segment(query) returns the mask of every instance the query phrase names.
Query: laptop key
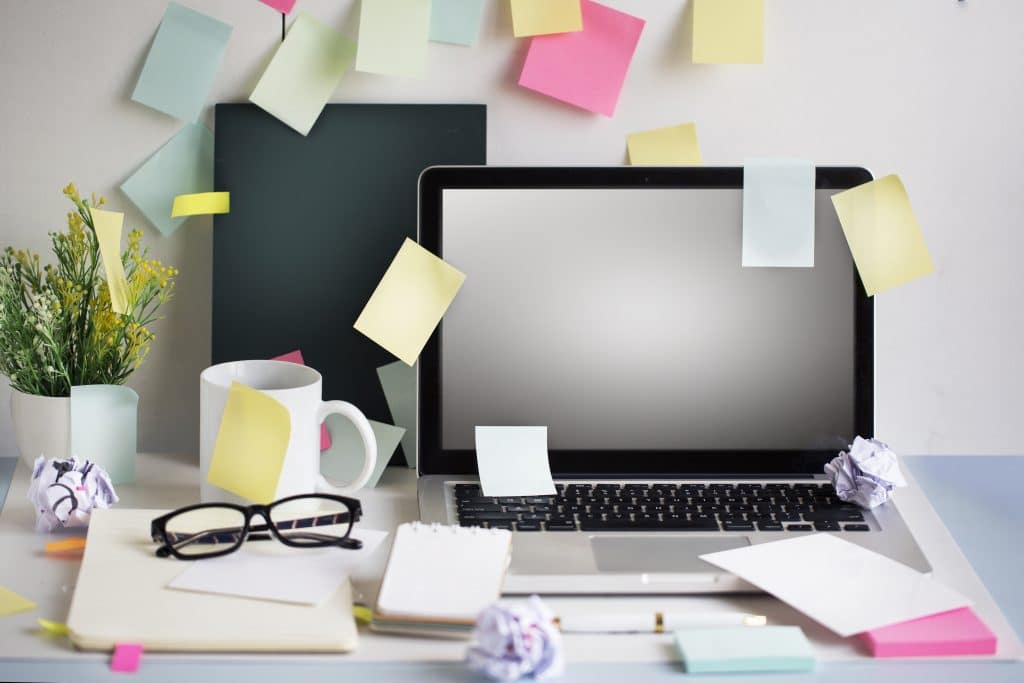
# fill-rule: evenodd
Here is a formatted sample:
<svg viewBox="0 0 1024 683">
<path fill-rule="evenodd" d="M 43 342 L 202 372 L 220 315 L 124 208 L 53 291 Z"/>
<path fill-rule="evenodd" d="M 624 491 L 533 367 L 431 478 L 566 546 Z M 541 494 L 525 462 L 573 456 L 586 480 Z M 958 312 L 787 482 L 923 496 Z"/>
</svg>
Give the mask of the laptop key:
<svg viewBox="0 0 1024 683">
<path fill-rule="evenodd" d="M 519 521 L 516 526 L 517 530 L 522 532 L 529 531 L 541 531 L 541 525 L 539 521 Z"/>
<path fill-rule="evenodd" d="M 870 527 L 865 524 L 847 524 L 843 526 L 843 530 L 848 531 L 863 532 L 870 531 Z"/>
<path fill-rule="evenodd" d="M 459 505 L 458 508 L 460 512 L 473 513 L 498 512 L 502 512 L 501 506 L 496 504 L 467 504 L 465 505 Z"/>
<path fill-rule="evenodd" d="M 818 521 L 814 523 L 815 531 L 840 531 L 840 526 L 837 522 L 833 521 Z"/>
<path fill-rule="evenodd" d="M 544 521 L 548 518 L 546 514 L 522 514 L 520 517 L 521 520 L 528 521 Z"/>
<path fill-rule="evenodd" d="M 513 523 L 510 521 L 494 521 L 487 523 L 487 528 L 494 529 L 500 529 L 513 530 Z"/>
<path fill-rule="evenodd" d="M 575 531 L 577 527 L 575 520 L 560 520 L 558 521 L 552 520 L 547 522 L 545 526 L 547 531 Z"/>
<path fill-rule="evenodd" d="M 785 527 L 787 531 L 813 531 L 812 525 L 808 524 L 789 524 Z"/>
<path fill-rule="evenodd" d="M 477 513 L 475 516 L 477 520 L 491 522 L 516 521 L 519 517 L 519 515 L 514 513 Z"/>
<path fill-rule="evenodd" d="M 531 507 L 527 505 L 509 505 L 505 507 L 505 512 L 515 512 L 520 513 L 527 512 L 531 512 Z"/>
<path fill-rule="evenodd" d="M 753 531 L 755 530 L 753 522 L 724 521 L 722 527 L 724 531 Z"/>
<path fill-rule="evenodd" d="M 863 522 L 864 518 L 860 510 L 814 510 L 816 511 L 803 513 L 804 520 L 809 522 L 828 521 L 840 521 Z"/>
<path fill-rule="evenodd" d="M 611 520 L 585 520 L 580 521 L 580 530 L 585 531 L 708 531 L 718 531 L 718 524 L 714 521 L 702 520 L 693 521 L 672 519 L 661 521 L 654 520 L 648 521 Z"/>
<path fill-rule="evenodd" d="M 783 525 L 778 522 L 774 522 L 762 521 L 757 523 L 758 531 L 783 531 L 784 529 Z"/>
</svg>

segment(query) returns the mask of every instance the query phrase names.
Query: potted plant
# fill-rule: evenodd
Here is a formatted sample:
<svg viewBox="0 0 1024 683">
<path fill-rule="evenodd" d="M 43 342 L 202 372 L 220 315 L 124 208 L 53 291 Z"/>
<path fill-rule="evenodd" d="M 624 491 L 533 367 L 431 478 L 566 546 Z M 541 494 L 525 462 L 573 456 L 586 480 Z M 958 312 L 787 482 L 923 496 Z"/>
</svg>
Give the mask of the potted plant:
<svg viewBox="0 0 1024 683">
<path fill-rule="evenodd" d="M 39 455 L 67 458 L 70 454 L 70 396 L 73 385 L 121 385 L 143 361 L 155 336 L 150 328 L 160 306 L 170 298 L 178 271 L 148 257 L 148 250 L 141 248 L 142 231 L 131 230 L 121 257 L 128 285 L 128 305 L 125 314 L 114 313 L 90 208 L 104 205 L 104 197 L 83 199 L 71 183 L 62 191 L 75 206 L 67 215 L 67 231 L 50 233 L 55 264 L 42 265 L 38 254 L 7 247 L 0 256 L 0 371 L 9 378 L 12 391 L 11 410 L 15 435 L 23 458 L 29 463 Z"/>
</svg>

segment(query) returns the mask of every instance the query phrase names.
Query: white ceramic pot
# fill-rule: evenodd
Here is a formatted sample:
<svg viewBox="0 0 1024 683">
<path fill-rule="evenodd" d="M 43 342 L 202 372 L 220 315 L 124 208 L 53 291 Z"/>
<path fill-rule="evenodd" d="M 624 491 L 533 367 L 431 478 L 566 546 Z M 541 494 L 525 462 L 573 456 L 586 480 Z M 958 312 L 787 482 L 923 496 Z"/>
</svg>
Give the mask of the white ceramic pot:
<svg viewBox="0 0 1024 683">
<path fill-rule="evenodd" d="M 11 389 L 11 413 L 17 445 L 22 458 L 30 467 L 39 455 L 44 455 L 49 458 L 65 458 L 70 456 L 70 397 L 52 397 L 27 394 Z"/>
</svg>

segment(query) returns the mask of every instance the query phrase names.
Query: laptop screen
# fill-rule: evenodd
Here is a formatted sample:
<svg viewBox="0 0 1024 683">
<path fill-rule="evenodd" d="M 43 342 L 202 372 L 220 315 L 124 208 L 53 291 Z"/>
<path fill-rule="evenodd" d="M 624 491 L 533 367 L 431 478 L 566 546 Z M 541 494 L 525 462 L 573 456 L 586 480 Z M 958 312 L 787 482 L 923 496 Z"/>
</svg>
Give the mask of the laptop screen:
<svg viewBox="0 0 1024 683">
<path fill-rule="evenodd" d="M 444 259 L 467 274 L 467 280 L 445 316 L 440 344 L 440 444 L 443 449 L 473 449 L 475 425 L 547 425 L 550 449 L 583 450 L 810 450 L 846 445 L 855 433 L 855 281 L 852 260 L 829 197 L 837 190 L 817 190 L 814 268 L 742 268 L 742 190 L 733 188 L 498 188 L 443 189 L 442 214 Z"/>
</svg>

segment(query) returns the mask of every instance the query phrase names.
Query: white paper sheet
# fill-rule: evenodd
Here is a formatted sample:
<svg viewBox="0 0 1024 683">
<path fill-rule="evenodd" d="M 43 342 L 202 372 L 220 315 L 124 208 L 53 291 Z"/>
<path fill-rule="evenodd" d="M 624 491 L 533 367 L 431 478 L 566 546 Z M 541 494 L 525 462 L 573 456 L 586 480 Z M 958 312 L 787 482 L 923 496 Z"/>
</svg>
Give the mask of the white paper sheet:
<svg viewBox="0 0 1024 683">
<path fill-rule="evenodd" d="M 548 458 L 547 427 L 531 426 L 476 426 L 475 431 L 475 442 L 478 467 L 483 494 L 487 496 L 510 496 L 555 495 L 555 490 Z"/>
<path fill-rule="evenodd" d="M 926 575 L 874 552 L 830 534 L 817 533 L 791 539 L 702 555 L 701 559 L 732 573 L 769 593 L 843 637 L 847 637 L 868 630 L 970 605 L 970 600 Z"/>
</svg>

